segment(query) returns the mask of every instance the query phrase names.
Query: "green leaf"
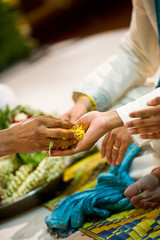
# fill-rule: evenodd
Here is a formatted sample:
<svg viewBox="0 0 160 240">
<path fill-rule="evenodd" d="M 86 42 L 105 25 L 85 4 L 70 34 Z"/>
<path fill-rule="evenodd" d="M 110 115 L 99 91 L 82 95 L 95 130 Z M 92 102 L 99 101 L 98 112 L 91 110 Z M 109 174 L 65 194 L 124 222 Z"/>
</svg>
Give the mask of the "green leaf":
<svg viewBox="0 0 160 240">
<path fill-rule="evenodd" d="M 45 158 L 46 158 L 46 153 L 44 152 L 39 152 L 37 153 L 26 154 L 24 153 L 17 153 L 17 155 L 20 160 L 22 164 L 32 164 L 36 166 Z"/>
</svg>

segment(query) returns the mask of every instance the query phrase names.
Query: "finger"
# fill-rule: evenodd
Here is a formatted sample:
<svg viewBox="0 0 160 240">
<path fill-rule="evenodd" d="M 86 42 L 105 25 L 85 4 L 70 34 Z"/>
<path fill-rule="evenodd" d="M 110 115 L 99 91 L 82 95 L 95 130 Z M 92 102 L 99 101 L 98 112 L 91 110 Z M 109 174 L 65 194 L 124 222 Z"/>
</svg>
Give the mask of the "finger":
<svg viewBox="0 0 160 240">
<path fill-rule="evenodd" d="M 65 114 L 61 116 L 60 119 L 68 122 L 70 121 L 70 115 L 69 114 Z"/>
<path fill-rule="evenodd" d="M 156 117 L 151 117 L 144 119 L 139 119 L 128 122 L 124 124 L 124 127 L 128 128 L 133 127 L 143 127 L 152 126 L 156 125 L 159 126 L 160 120 L 160 116 L 154 116 Z"/>
<path fill-rule="evenodd" d="M 143 139 L 160 139 L 160 132 L 156 133 L 152 133 L 146 134 L 142 134 L 139 136 Z"/>
<path fill-rule="evenodd" d="M 160 108 L 159 106 L 157 107 L 149 108 L 142 110 L 136 111 L 129 114 L 129 116 L 133 118 L 138 118 L 136 117 L 141 118 L 147 118 L 151 116 L 154 116 L 160 113 Z"/>
<path fill-rule="evenodd" d="M 88 122 L 84 123 L 83 119 L 79 118 L 81 119 L 79 119 L 74 123 L 77 125 L 79 125 L 83 127 L 81 128 L 85 130 L 86 133 L 87 129 L 89 132 L 90 122 Z"/>
<path fill-rule="evenodd" d="M 76 150 L 80 151 L 84 151 L 88 150 L 98 141 L 101 136 L 102 138 L 101 130 L 100 132 L 98 127 L 98 130 L 95 126 L 91 126 L 87 129 L 87 127 L 86 126 L 82 124 L 82 128 L 85 130 L 86 128 L 87 130 L 85 136 L 83 138 L 78 144 L 78 145 L 76 146 L 80 148 Z"/>
<path fill-rule="evenodd" d="M 49 138 L 44 138 L 42 139 L 41 137 L 40 141 L 40 145 L 42 145 L 44 147 L 49 147 L 49 146 L 51 139 Z"/>
<path fill-rule="evenodd" d="M 128 148 L 128 144 L 124 144 L 122 143 L 119 150 L 117 159 L 116 164 L 118 165 L 122 162 L 126 152 Z"/>
<path fill-rule="evenodd" d="M 151 202 L 145 202 L 143 206 L 144 209 L 147 209 L 151 207 Z"/>
<path fill-rule="evenodd" d="M 112 153 L 113 145 L 115 141 L 115 138 L 111 132 L 109 139 L 108 138 L 108 142 L 106 146 L 106 151 L 107 161 L 110 165 L 112 162 Z"/>
<path fill-rule="evenodd" d="M 69 156 L 74 154 L 78 152 L 74 149 L 76 148 L 69 148 L 71 149 L 63 150 L 51 150 L 51 154 L 49 155 L 54 156 Z"/>
<path fill-rule="evenodd" d="M 45 144 L 39 144 L 37 150 L 36 149 L 37 152 L 44 151 L 48 151 L 49 147 L 49 145 L 50 141 L 48 144 L 43 143 Z M 31 151 L 34 153 L 35 151 L 36 150 Z"/>
<path fill-rule="evenodd" d="M 60 129 L 46 129 L 45 132 L 46 137 L 53 138 L 62 138 L 71 139 L 75 139 L 77 135 L 77 133 L 71 131 Z"/>
<path fill-rule="evenodd" d="M 111 164 L 112 166 L 116 166 L 116 162 L 119 152 L 120 146 L 120 142 L 116 140 L 113 146 L 112 151 L 112 160 Z"/>
<path fill-rule="evenodd" d="M 151 204 L 151 208 L 156 208 L 160 206 L 160 203 L 158 202 L 154 202 L 152 203 Z"/>
<path fill-rule="evenodd" d="M 48 146 L 41 146 L 38 151 L 40 152 L 41 151 L 48 151 L 48 149 L 49 151 Z M 34 150 L 34 152 L 35 152 L 35 151 Z M 46 155 L 47 155 L 47 154 L 46 153 Z"/>
<path fill-rule="evenodd" d="M 53 139 L 47 138 L 45 139 L 39 143 L 39 147 L 43 150 L 49 151 L 47 150 L 49 150 L 49 146 L 52 139 L 53 140 L 53 144 L 54 143 L 52 148 L 55 149 L 61 148 L 59 149 L 63 150 L 61 149 L 66 149 L 72 146 L 75 146 L 76 145 L 78 141 L 73 139 L 69 139 L 65 140 L 61 139 Z"/>
<path fill-rule="evenodd" d="M 76 153 L 89 150 L 89 148 L 90 150 L 92 146 L 93 148 L 93 146 L 96 142 L 98 140 L 93 139 L 95 138 L 91 139 L 88 135 L 85 135 L 81 141 L 79 141 L 77 145 L 75 150 L 76 152 Z"/>
<path fill-rule="evenodd" d="M 128 130 L 129 134 L 133 134 L 148 133 L 152 133 L 159 132 L 160 130 L 160 126 L 148 126 L 146 127 L 142 127 L 130 129 Z"/>
<path fill-rule="evenodd" d="M 147 105 L 151 106 L 155 106 L 160 104 L 160 97 L 157 97 L 147 102 Z"/>
<path fill-rule="evenodd" d="M 101 156 L 103 159 L 106 155 L 106 148 L 108 141 L 108 140 L 110 136 L 110 132 L 106 134 L 102 142 L 101 149 Z"/>
<path fill-rule="evenodd" d="M 49 117 L 46 117 L 42 119 L 42 122 L 46 127 L 51 128 L 62 128 L 69 129 L 73 127 L 74 126 L 76 126 L 72 123 L 67 121 L 65 121 L 59 118 L 56 118 L 48 116 Z"/>
<path fill-rule="evenodd" d="M 71 116 L 70 121 L 73 122 L 77 121 L 84 113 L 84 111 L 81 111 L 76 109 L 76 111 L 73 111 L 73 112 Z M 86 112 L 85 111 L 85 113 L 86 113 Z"/>
<path fill-rule="evenodd" d="M 60 139 L 54 139 L 54 144 L 52 148 L 53 149 L 67 149 L 72 146 L 77 144 L 78 141 L 76 140 L 70 139 L 66 140 Z"/>
</svg>

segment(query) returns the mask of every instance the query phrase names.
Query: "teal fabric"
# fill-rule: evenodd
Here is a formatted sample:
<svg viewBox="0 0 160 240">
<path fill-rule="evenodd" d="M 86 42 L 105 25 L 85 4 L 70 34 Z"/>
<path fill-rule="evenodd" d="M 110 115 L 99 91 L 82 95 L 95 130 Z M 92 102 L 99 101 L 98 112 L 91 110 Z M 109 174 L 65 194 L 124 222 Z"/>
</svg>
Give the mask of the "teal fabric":
<svg viewBox="0 0 160 240">
<path fill-rule="evenodd" d="M 133 208 L 135 207 L 130 203 L 130 199 L 125 197 L 124 194 L 125 189 L 131 184 L 135 182 L 133 180 L 128 173 L 128 169 L 133 158 L 137 154 L 140 149 L 134 142 L 129 147 L 121 164 L 121 165 L 115 167 L 111 167 L 107 173 L 103 173 L 98 176 L 98 180 L 95 189 L 76 193 L 68 197 L 59 203 L 58 207 L 50 215 L 45 218 L 45 221 L 49 228 L 54 229 L 68 230 L 69 229 L 76 229 L 82 226 L 88 217 L 94 217 L 105 218 L 113 213 L 122 211 Z"/>
</svg>

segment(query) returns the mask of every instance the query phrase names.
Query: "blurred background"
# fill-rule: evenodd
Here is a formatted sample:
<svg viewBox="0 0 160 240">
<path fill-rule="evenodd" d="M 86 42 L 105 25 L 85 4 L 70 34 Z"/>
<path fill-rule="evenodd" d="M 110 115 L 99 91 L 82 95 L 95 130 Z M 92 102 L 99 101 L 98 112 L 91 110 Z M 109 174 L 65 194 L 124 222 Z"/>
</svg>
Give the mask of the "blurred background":
<svg viewBox="0 0 160 240">
<path fill-rule="evenodd" d="M 66 100 L 70 99 L 67 107 L 71 106 L 71 93 L 73 89 L 73 85 L 79 81 L 88 73 L 109 56 L 114 53 L 119 40 L 127 29 L 130 23 L 132 7 L 131 0 L 116 0 L 112 1 L 106 0 L 34 0 L 0 0 L 0 81 L 9 85 L 16 93 L 21 104 L 30 104 L 34 107 L 42 107 L 46 112 L 59 107 L 61 112 L 65 111 L 64 104 L 57 105 L 47 108 L 48 103 L 52 101 L 55 102 L 58 97 L 58 103 L 64 96 L 64 101 L 66 95 L 62 88 L 68 82 L 68 94 Z M 42 96 L 42 92 L 47 92 L 46 101 L 41 104 L 39 102 Z M 86 69 L 86 61 L 84 68 L 81 68 L 85 59 L 88 64 Z M 52 91 L 46 88 L 46 84 L 51 87 L 53 85 Z M 62 53 L 67 54 L 65 59 L 62 59 Z M 59 75 L 58 70 L 64 73 L 63 77 Z M 71 81 L 72 77 L 77 80 Z M 75 63 L 74 70 L 72 68 Z M 57 84 L 61 85 L 57 88 Z M 26 90 L 23 92 L 23 87 Z M 66 73 L 66 66 L 68 70 Z"/>
</svg>

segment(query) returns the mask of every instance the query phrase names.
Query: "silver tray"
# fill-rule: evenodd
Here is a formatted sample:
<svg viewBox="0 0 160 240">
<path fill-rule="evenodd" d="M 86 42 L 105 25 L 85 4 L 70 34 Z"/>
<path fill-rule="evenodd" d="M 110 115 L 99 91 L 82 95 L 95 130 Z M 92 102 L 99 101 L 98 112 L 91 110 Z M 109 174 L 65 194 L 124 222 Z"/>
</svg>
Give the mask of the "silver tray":
<svg viewBox="0 0 160 240">
<path fill-rule="evenodd" d="M 5 219 L 16 215 L 17 214 L 30 209 L 51 199 L 54 198 L 55 194 L 55 193 L 58 189 L 61 183 L 62 183 L 63 175 L 61 175 L 61 176 L 54 180 L 49 183 L 46 183 L 39 187 L 31 191 L 27 194 L 21 197 L 10 203 L 6 204 L 0 204 L 0 220 L 4 220 Z"/>
</svg>

